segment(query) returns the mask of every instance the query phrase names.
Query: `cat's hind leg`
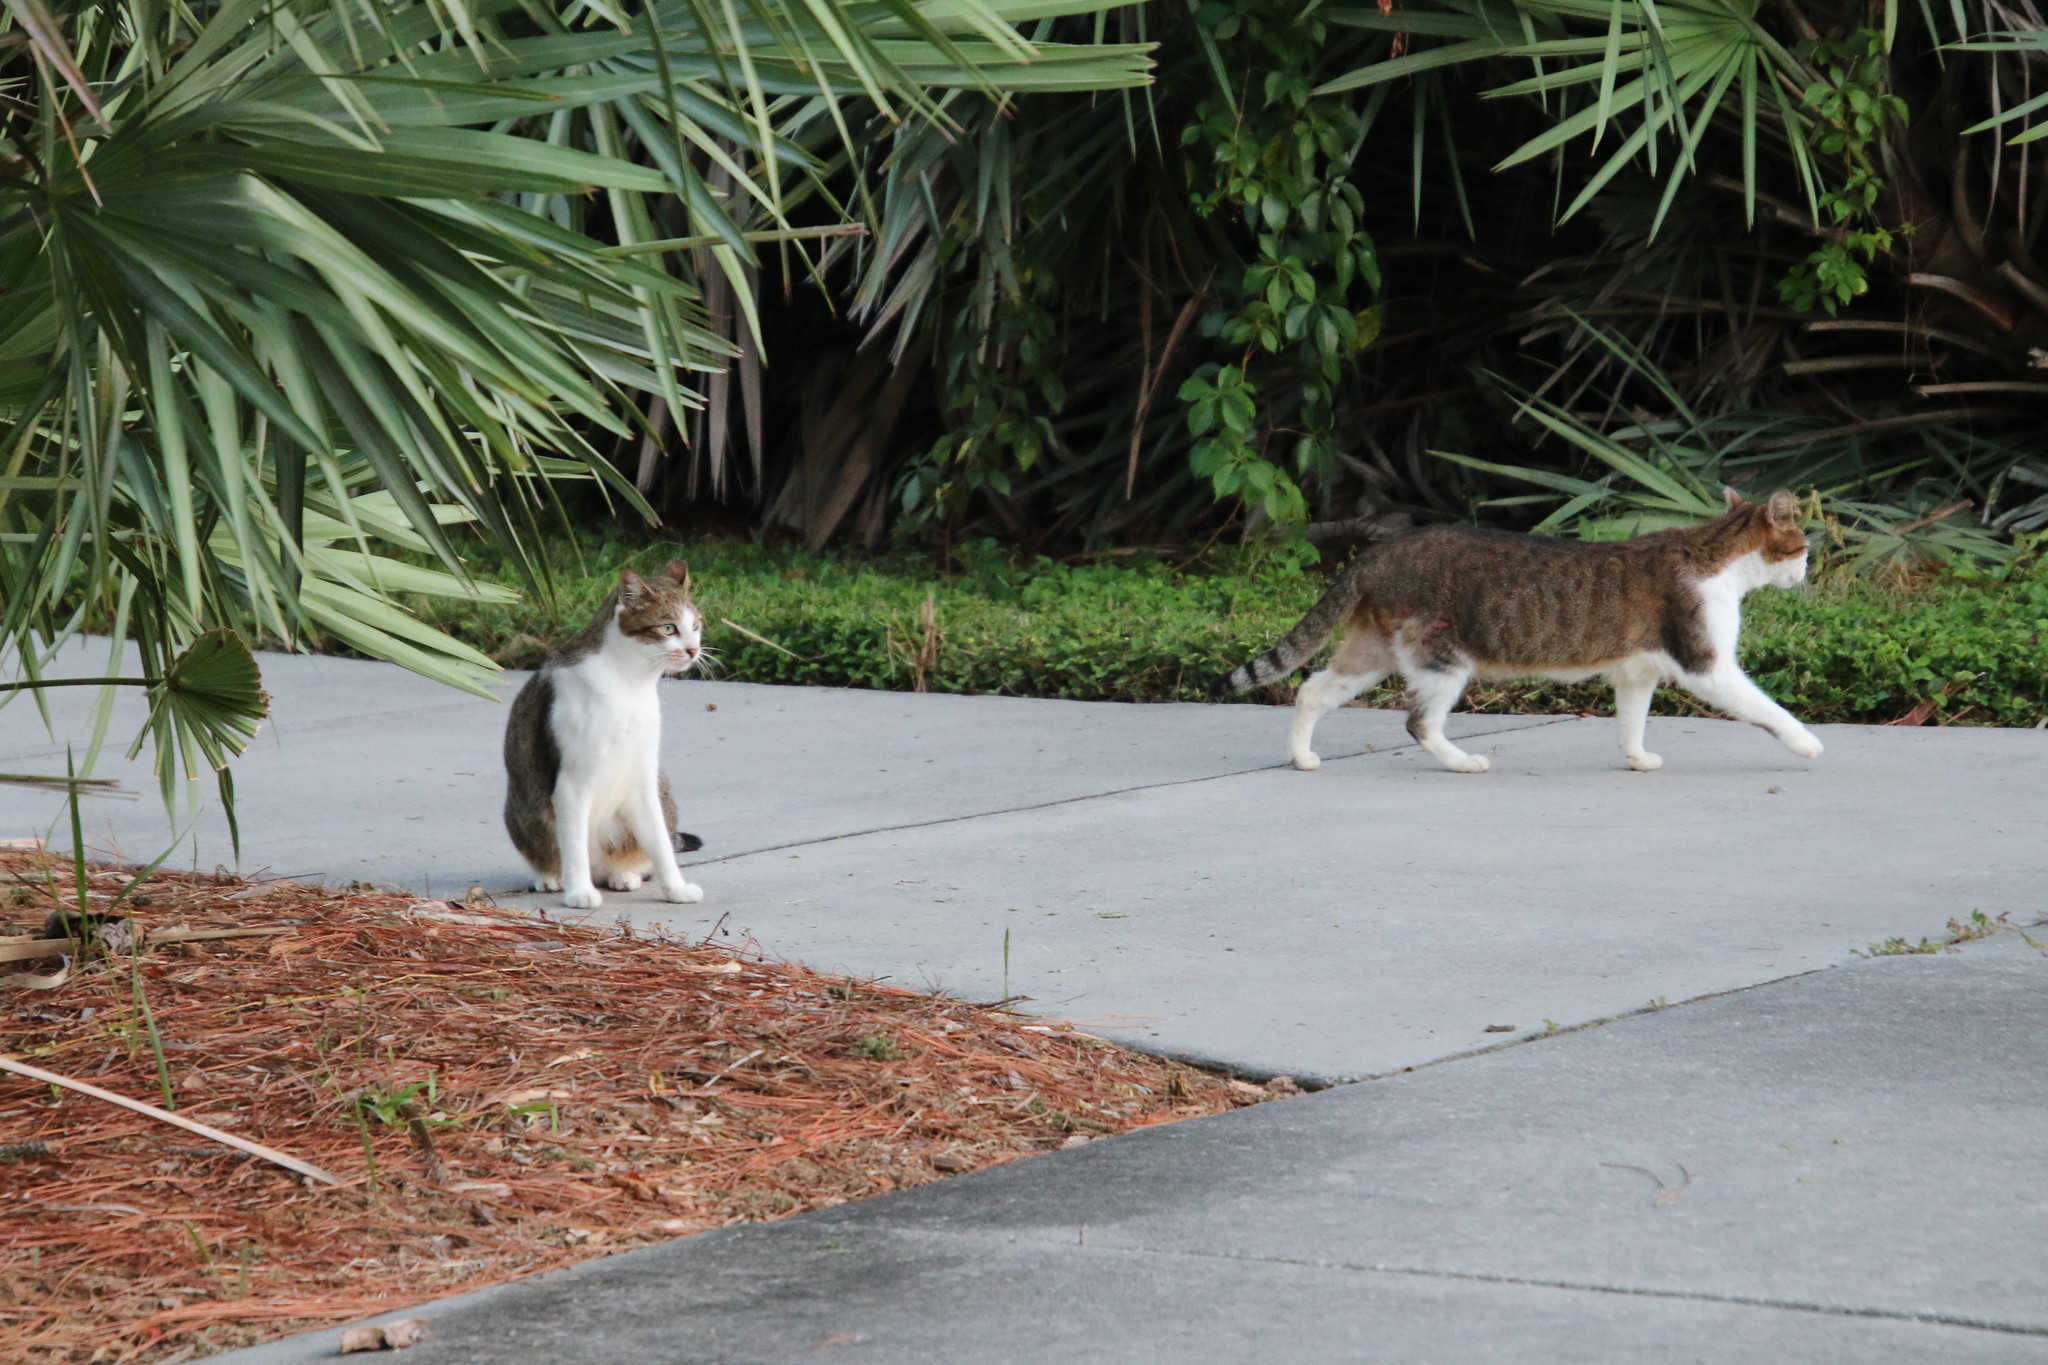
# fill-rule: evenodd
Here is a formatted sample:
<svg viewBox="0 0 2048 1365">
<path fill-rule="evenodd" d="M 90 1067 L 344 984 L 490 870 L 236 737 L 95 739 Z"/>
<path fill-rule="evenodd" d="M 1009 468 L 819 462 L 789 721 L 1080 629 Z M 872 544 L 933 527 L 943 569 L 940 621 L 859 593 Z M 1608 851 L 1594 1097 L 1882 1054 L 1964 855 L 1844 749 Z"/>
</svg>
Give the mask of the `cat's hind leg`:
<svg viewBox="0 0 2048 1365">
<path fill-rule="evenodd" d="M 1767 695 L 1730 660 L 1703 674 L 1680 674 L 1679 683 L 1709 704 L 1736 718 L 1767 730 L 1796 755 L 1808 759 L 1818 757 L 1824 751 L 1821 742 L 1803 724 Z"/>
<path fill-rule="evenodd" d="M 1472 661 L 1449 635 L 1448 621 L 1419 622 L 1404 625 L 1393 643 L 1396 661 L 1409 686 L 1408 731 L 1415 740 L 1451 772 L 1485 773 L 1491 765 L 1485 757 L 1464 752 L 1443 733 L 1444 721 L 1463 694 L 1475 671 Z"/>
<path fill-rule="evenodd" d="M 1320 719 L 1384 679 L 1393 670 L 1395 662 L 1388 642 L 1377 630 L 1367 629 L 1355 632 L 1343 641 L 1328 667 L 1310 677 L 1298 690 L 1289 747 L 1291 761 L 1298 770 L 1312 771 L 1320 767 L 1320 759 L 1311 746 L 1313 732 Z"/>
<path fill-rule="evenodd" d="M 639 888 L 653 869 L 653 862 L 621 818 L 614 819 L 603 832 L 598 851 L 593 857 L 594 880 L 609 889 L 619 891 L 632 891 Z"/>
<path fill-rule="evenodd" d="M 1663 675 L 1663 670 L 1654 660 L 1641 656 L 1625 660 L 1609 674 L 1614 689 L 1616 717 L 1621 731 L 1621 746 L 1628 766 L 1637 771 L 1655 771 L 1663 765 L 1661 757 L 1646 750 L 1644 743 L 1647 716 L 1654 692 Z"/>
<path fill-rule="evenodd" d="M 1443 733 L 1444 721 L 1462 695 L 1472 676 L 1470 667 L 1456 671 L 1433 669 L 1403 670 L 1410 686 L 1411 702 L 1407 728 L 1418 743 L 1450 771 L 1475 774 L 1487 772 L 1491 764 L 1486 757 L 1463 751 Z"/>
</svg>

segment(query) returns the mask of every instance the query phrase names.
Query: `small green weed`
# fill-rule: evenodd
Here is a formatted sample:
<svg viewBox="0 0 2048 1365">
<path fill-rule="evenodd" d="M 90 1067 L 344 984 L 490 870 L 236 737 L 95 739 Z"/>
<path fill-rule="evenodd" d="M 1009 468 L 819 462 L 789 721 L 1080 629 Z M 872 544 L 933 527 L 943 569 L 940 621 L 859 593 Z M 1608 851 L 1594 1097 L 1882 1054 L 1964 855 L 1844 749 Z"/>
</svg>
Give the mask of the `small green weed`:
<svg viewBox="0 0 2048 1365">
<path fill-rule="evenodd" d="M 563 1131 L 559 1106 L 552 1102 L 534 1102 L 507 1107 L 506 1113 L 521 1121 L 530 1116 L 546 1115 L 548 1123 L 548 1133 L 557 1135 Z"/>
<path fill-rule="evenodd" d="M 357 1098 L 357 1102 L 368 1116 L 387 1126 L 401 1126 L 412 1122 L 416 1116 L 415 1100 L 425 1097 L 429 1109 L 437 1103 L 437 1087 L 431 1074 L 428 1081 L 389 1089 L 374 1087 L 365 1088 Z"/>
<path fill-rule="evenodd" d="M 430 1070 L 426 1081 L 398 1087 L 365 1087 L 353 1096 L 355 1113 L 364 1149 L 371 1193 L 378 1191 L 374 1146 L 370 1125 L 372 1120 L 388 1127 L 402 1128 L 408 1133 L 426 1161 L 430 1178 L 438 1182 L 442 1175 L 440 1158 L 433 1141 L 432 1129 L 456 1122 L 437 1112 L 424 1114 L 423 1110 L 434 1110 L 439 1101 L 436 1075 Z"/>
<path fill-rule="evenodd" d="M 208 1279 L 216 1278 L 215 1266 L 210 1249 L 194 1223 L 189 1219 L 181 1220 L 194 1248 L 203 1276 Z"/>
<path fill-rule="evenodd" d="M 877 1062 L 887 1062 L 897 1060 L 903 1055 L 894 1041 L 885 1034 L 873 1034 L 861 1038 L 854 1048 L 855 1055 Z"/>
<path fill-rule="evenodd" d="M 1069 1112 L 1047 1104 L 1038 1096 L 1034 1094 L 1028 1098 L 1025 1106 L 1028 1111 L 1054 1125 L 1064 1132 L 1071 1133 L 1081 1130 L 1084 1126 L 1082 1122 Z"/>
<path fill-rule="evenodd" d="M 1870 944 L 1864 950 L 1855 950 L 1855 955 L 1870 958 L 1901 955 L 1933 954 L 1942 951 L 1943 946 L 1923 937 L 1916 946 L 1901 936 Z"/>
<path fill-rule="evenodd" d="M 1946 924 L 1953 943 L 1961 943 L 1991 937 L 2012 926 L 2009 912 L 2002 913 L 1994 919 L 1986 916 L 1982 910 L 1972 912 L 1967 919 L 1952 918 Z"/>
<path fill-rule="evenodd" d="M 370 1128 L 367 1107 L 357 1103 L 352 1109 L 358 1128 L 367 1171 L 367 1186 L 373 1197 L 380 1192 L 374 1143 Z"/>
</svg>

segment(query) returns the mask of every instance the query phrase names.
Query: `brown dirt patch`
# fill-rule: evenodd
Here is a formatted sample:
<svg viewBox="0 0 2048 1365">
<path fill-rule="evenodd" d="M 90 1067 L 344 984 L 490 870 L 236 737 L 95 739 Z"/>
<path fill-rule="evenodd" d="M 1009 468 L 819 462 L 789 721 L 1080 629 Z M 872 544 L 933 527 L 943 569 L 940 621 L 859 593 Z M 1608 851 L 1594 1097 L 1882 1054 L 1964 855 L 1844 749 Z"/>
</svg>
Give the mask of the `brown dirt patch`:
<svg viewBox="0 0 2048 1365">
<path fill-rule="evenodd" d="M 0 990 L 0 1054 L 159 1105 L 163 1088 L 143 1006 L 154 1018 L 177 1111 L 316 1164 L 344 1181 L 331 1187 L 85 1096 L 0 1073 L 0 1358 L 24 1362 L 170 1362 L 454 1293 L 703 1229 L 786 1216 L 1134 1128 L 1254 1103 L 1268 1092 L 1002 1010 L 814 973 L 705 946 L 399 894 L 162 873 L 120 908 L 146 930 L 292 926 L 288 936 L 161 945 L 88 962 L 57 990 Z M 76 908 L 70 869 L 25 857 L 0 861 L 0 917 L 33 934 L 53 905 Z M 101 868 L 91 874 L 91 906 L 105 908 L 132 874 Z M 0 973 L 55 968 L 47 963 L 0 963 Z"/>
</svg>

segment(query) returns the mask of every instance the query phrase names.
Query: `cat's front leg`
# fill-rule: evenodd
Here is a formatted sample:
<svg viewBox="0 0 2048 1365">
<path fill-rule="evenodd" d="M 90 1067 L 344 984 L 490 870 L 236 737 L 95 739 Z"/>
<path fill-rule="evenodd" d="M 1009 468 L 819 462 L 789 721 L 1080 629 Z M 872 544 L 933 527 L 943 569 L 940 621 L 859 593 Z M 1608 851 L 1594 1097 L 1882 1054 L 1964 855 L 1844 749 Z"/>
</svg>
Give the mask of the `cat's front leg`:
<svg viewBox="0 0 2048 1365">
<path fill-rule="evenodd" d="M 559 881 L 565 907 L 578 910 L 591 910 L 601 907 L 603 897 L 593 882 L 590 858 L 590 831 L 593 804 L 590 792 L 584 784 L 572 781 L 565 772 L 558 780 L 554 796 L 555 822 L 559 856 Z"/>
<path fill-rule="evenodd" d="M 676 860 L 674 833 L 662 810 L 658 775 L 646 781 L 630 813 L 631 826 L 635 839 L 653 863 L 654 874 L 662 899 L 674 903 L 697 903 L 704 899 L 703 889 L 685 879 Z"/>
<path fill-rule="evenodd" d="M 1661 757 L 1648 751 L 1644 744 L 1647 716 L 1659 677 L 1658 671 L 1630 666 L 1616 671 L 1612 676 L 1615 698 L 1616 718 L 1621 731 L 1621 746 L 1628 765 L 1636 771 L 1655 771 L 1663 765 Z"/>
<path fill-rule="evenodd" d="M 1732 662 L 1703 675 L 1685 675 L 1680 681 L 1688 690 L 1737 719 L 1754 724 L 1768 731 L 1797 756 L 1808 759 L 1815 758 L 1823 753 L 1823 745 L 1803 724 L 1767 695 Z"/>
</svg>

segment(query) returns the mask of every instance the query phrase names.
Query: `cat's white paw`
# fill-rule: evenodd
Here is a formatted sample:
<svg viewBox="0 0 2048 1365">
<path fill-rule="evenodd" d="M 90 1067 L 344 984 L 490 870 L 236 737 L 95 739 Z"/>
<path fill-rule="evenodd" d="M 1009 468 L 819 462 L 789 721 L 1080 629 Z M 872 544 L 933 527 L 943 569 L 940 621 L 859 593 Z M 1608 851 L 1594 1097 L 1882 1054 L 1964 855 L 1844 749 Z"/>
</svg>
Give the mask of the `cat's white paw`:
<svg viewBox="0 0 2048 1365">
<path fill-rule="evenodd" d="M 1444 765 L 1448 771 L 1475 774 L 1486 773 L 1490 768 L 1490 761 L 1485 757 L 1480 755 L 1466 754 L 1460 758 L 1445 760 Z"/>
<path fill-rule="evenodd" d="M 594 887 L 567 890 L 563 895 L 563 902 L 567 908 L 575 910 L 591 910 L 599 908 L 602 904 L 602 894 Z"/>
<path fill-rule="evenodd" d="M 605 885 L 612 890 L 629 892 L 635 890 L 642 884 L 643 878 L 639 872 L 614 872 L 606 878 Z"/>
<path fill-rule="evenodd" d="M 1825 750 L 1819 740 L 1809 732 L 1803 730 L 1788 736 L 1780 736 L 1787 748 L 1797 756 L 1806 759 L 1818 758 Z"/>
<path fill-rule="evenodd" d="M 1629 767 L 1636 771 L 1645 772 L 1655 771 L 1661 768 L 1663 761 L 1659 755 L 1647 752 L 1627 756 L 1626 760 Z"/>
<path fill-rule="evenodd" d="M 541 875 L 534 878 L 532 885 L 532 889 L 537 892 L 558 892 L 561 888 L 561 883 L 558 877 Z"/>
<path fill-rule="evenodd" d="M 698 903 L 704 899 L 703 889 L 695 884 L 684 881 L 671 886 L 663 886 L 661 893 L 664 900 L 674 903 Z"/>
<path fill-rule="evenodd" d="M 1318 755 L 1311 751 L 1300 751 L 1291 756 L 1293 765 L 1300 771 L 1315 771 L 1320 767 L 1321 761 Z"/>
</svg>

